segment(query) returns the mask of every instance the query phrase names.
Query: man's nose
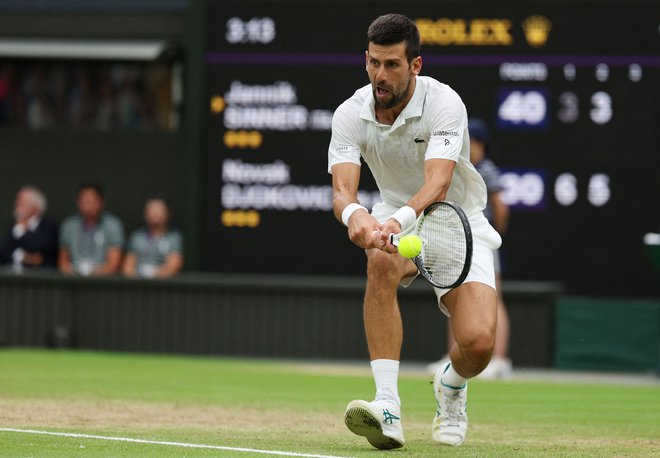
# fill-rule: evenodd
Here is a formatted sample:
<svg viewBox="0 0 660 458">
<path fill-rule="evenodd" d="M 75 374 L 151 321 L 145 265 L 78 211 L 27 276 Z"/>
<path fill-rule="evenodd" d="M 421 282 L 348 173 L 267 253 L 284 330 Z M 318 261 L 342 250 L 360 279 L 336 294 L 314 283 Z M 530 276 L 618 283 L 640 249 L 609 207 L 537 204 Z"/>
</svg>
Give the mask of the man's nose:
<svg viewBox="0 0 660 458">
<path fill-rule="evenodd" d="M 386 72 L 385 69 L 382 65 L 378 70 L 375 76 L 376 76 L 376 82 L 381 83 L 385 82 L 387 74 L 386 76 Z"/>
</svg>

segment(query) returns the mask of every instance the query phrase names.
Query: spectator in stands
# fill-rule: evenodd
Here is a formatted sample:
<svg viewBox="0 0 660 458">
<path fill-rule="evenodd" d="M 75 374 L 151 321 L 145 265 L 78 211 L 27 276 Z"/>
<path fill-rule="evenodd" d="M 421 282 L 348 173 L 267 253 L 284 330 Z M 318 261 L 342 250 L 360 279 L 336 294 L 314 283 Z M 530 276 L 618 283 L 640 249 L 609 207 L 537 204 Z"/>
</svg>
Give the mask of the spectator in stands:
<svg viewBox="0 0 660 458">
<path fill-rule="evenodd" d="M 14 207 L 14 215 L 15 223 L 0 242 L 0 263 L 12 265 L 15 271 L 19 272 L 26 268 L 52 268 L 56 267 L 58 230 L 56 223 L 43 216 L 47 206 L 46 196 L 35 186 L 23 186 L 17 194 Z"/>
<path fill-rule="evenodd" d="M 124 241 L 124 231 L 121 221 L 113 215 L 104 211 L 104 196 L 103 189 L 97 184 L 85 184 L 80 187 L 77 196 L 77 204 L 79 213 L 66 219 L 62 225 L 60 235 L 60 247 L 58 263 L 60 271 L 67 274 L 91 275 L 98 276 L 118 274 L 120 268 Z"/>
<path fill-rule="evenodd" d="M 147 200 L 144 214 L 146 226 L 136 231 L 131 235 L 123 268 L 124 276 L 137 276 L 151 278 L 158 278 L 174 276 L 180 272 L 183 265 L 182 237 L 179 231 L 170 229 L 169 224 L 171 213 L 167 200 L 161 197 L 152 197 Z"/>
</svg>

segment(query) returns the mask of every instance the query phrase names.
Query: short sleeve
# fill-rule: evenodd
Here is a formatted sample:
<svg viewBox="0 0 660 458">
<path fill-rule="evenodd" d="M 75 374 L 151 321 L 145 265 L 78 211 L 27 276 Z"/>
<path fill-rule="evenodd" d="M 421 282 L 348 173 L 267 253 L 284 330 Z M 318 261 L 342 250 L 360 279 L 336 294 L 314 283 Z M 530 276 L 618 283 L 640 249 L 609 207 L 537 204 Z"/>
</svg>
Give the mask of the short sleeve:
<svg viewBox="0 0 660 458">
<path fill-rule="evenodd" d="M 332 123 L 332 134 L 328 152 L 328 173 L 332 173 L 331 170 L 333 165 L 341 163 L 353 163 L 357 165 L 361 165 L 360 160 L 362 148 L 361 146 L 360 123 L 362 122 L 357 113 L 352 113 L 346 104 L 342 104 L 334 113 Z"/>
<path fill-rule="evenodd" d="M 127 247 L 126 248 L 128 253 L 136 253 L 138 244 L 137 242 L 139 237 L 139 231 L 134 231 L 131 235 L 128 241 Z"/>
<path fill-rule="evenodd" d="M 59 243 L 60 247 L 70 250 L 72 245 L 73 233 L 73 226 L 75 223 L 71 218 L 67 218 L 62 224 L 60 229 L 59 236 Z"/>
<path fill-rule="evenodd" d="M 170 240 L 170 246 L 169 253 L 176 253 L 183 254 L 183 243 L 181 233 L 178 231 L 172 231 L 169 238 Z"/>
<path fill-rule="evenodd" d="M 425 159 L 447 159 L 458 162 L 463 146 L 467 129 L 467 113 L 464 105 L 460 98 L 455 92 L 451 91 L 429 100 L 428 108 L 426 113 L 430 134 L 429 144 L 426 151 Z"/>
<path fill-rule="evenodd" d="M 106 237 L 108 247 L 118 247 L 123 248 L 124 244 L 124 233 L 123 226 L 120 220 L 114 216 L 108 218 L 107 222 L 106 231 Z"/>
<path fill-rule="evenodd" d="M 489 194 L 501 191 L 503 188 L 500 182 L 500 173 L 498 167 L 491 161 L 487 159 L 483 159 L 478 165 L 477 170 L 483 178 L 486 185 L 487 191 Z"/>
</svg>

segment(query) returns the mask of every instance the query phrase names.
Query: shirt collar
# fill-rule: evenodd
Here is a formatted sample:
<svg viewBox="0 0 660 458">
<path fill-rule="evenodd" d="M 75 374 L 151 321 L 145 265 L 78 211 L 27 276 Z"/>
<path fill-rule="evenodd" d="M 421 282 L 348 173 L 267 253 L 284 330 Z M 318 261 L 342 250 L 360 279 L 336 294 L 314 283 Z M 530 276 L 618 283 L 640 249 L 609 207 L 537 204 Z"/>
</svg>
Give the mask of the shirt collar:
<svg viewBox="0 0 660 458">
<path fill-rule="evenodd" d="M 415 89 L 412 97 L 397 118 L 391 128 L 395 128 L 405 123 L 407 119 L 415 117 L 421 117 L 423 110 L 424 103 L 426 92 L 419 79 L 416 77 Z M 370 91 L 370 95 L 365 98 L 360 114 L 360 118 L 373 123 L 378 124 L 375 114 L 375 101 L 373 95 L 373 91 Z"/>
<path fill-rule="evenodd" d="M 39 215 L 35 215 L 31 217 L 30 217 L 27 222 L 27 227 L 29 231 L 34 231 L 39 225 L 41 221 L 41 219 Z"/>
<path fill-rule="evenodd" d="M 13 227 L 12 231 L 14 238 L 18 239 L 22 237 L 27 232 L 34 232 L 39 225 L 41 221 L 40 215 L 34 215 L 27 220 L 26 227 L 20 226 L 17 224 Z"/>
</svg>

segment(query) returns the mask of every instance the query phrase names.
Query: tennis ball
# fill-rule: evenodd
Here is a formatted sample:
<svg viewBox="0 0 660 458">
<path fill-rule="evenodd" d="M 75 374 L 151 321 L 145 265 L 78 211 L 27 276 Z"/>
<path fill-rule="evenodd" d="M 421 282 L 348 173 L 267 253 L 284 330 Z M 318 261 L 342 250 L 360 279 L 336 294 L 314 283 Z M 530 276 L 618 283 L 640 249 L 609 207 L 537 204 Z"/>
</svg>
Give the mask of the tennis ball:
<svg viewBox="0 0 660 458">
<path fill-rule="evenodd" d="M 397 247 L 398 251 L 402 257 L 410 259 L 420 255 L 422 248 L 422 240 L 418 235 L 410 234 L 405 236 L 400 239 Z"/>
</svg>

